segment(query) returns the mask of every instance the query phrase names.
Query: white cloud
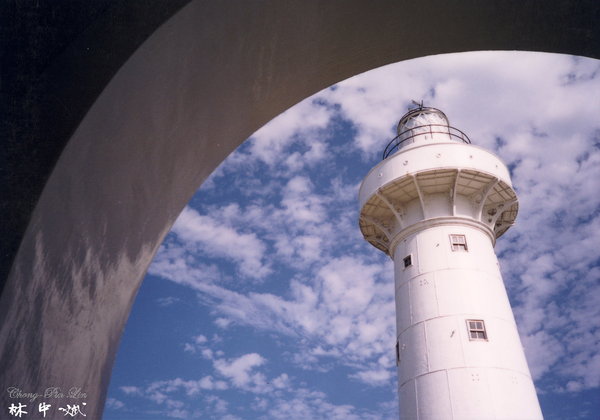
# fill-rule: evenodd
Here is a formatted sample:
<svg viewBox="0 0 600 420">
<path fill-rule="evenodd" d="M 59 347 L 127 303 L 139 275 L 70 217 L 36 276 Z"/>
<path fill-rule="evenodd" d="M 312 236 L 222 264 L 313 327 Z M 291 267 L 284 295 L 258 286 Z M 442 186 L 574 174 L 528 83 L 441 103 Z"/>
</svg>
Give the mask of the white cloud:
<svg viewBox="0 0 600 420">
<path fill-rule="evenodd" d="M 332 116 L 332 112 L 327 108 L 319 105 L 312 100 L 308 99 L 291 108 L 254 133 L 250 140 L 249 154 L 271 166 L 277 164 L 282 152 L 291 142 L 298 141 L 308 146 L 308 151 L 298 155 L 298 159 L 308 163 L 312 163 L 321 160 L 324 156 L 324 144 L 312 143 L 311 139 L 318 142 L 323 136 L 313 136 L 320 130 L 326 128 Z M 303 165 L 296 168 L 300 169 Z"/>
<path fill-rule="evenodd" d="M 106 408 L 116 410 L 122 409 L 125 405 L 123 402 L 117 399 L 113 398 L 107 398 L 106 403 Z"/>
<path fill-rule="evenodd" d="M 284 211 L 284 217 L 294 221 L 302 226 L 308 223 L 322 223 L 327 216 L 323 203 L 324 200 L 318 195 L 313 193 L 313 187 L 309 178 L 301 176 L 295 176 L 289 180 L 284 191 L 284 195 L 281 201 Z"/>
<path fill-rule="evenodd" d="M 310 390 L 303 386 L 297 387 L 285 372 L 271 379 L 258 369 L 266 363 L 266 359 L 256 353 L 249 353 L 233 359 L 216 359 L 213 366 L 216 374 L 226 377 L 235 388 L 228 388 L 223 381 L 217 381 L 211 376 L 206 376 L 198 380 L 186 380 L 179 378 L 151 382 L 147 387 L 126 387 L 135 389 L 150 402 L 161 408 L 160 413 L 170 417 L 189 417 L 241 419 L 230 411 L 230 405 L 222 391 L 230 392 L 235 389 L 257 395 L 250 407 L 243 407 L 244 418 L 250 415 L 262 419 L 278 419 L 283 418 L 302 419 L 361 419 L 371 420 L 391 419 L 396 417 L 397 408 L 395 404 L 387 404 L 376 410 L 359 409 L 349 404 L 335 404 L 329 401 L 328 396 L 321 392 Z M 370 380 L 379 380 L 382 373 L 367 374 Z M 193 410 L 193 404 L 201 398 L 201 410 Z M 147 406 L 148 412 L 156 414 L 157 410 Z M 218 395 L 206 391 L 222 392 Z"/>
<path fill-rule="evenodd" d="M 221 280 L 222 276 L 217 266 L 205 264 L 194 260 L 193 253 L 179 243 L 171 242 L 167 239 L 160 247 L 158 252 L 148 270 L 150 274 L 169 279 L 175 282 L 185 285 L 193 287 L 195 283 L 202 282 L 216 282 Z"/>
<path fill-rule="evenodd" d="M 209 340 L 203 335 L 199 335 L 195 337 L 194 336 L 194 341 L 198 344 L 202 344 L 207 342 Z"/>
<path fill-rule="evenodd" d="M 163 297 L 156 299 L 156 303 L 160 306 L 163 307 L 167 307 L 172 305 L 180 301 L 180 299 L 175 297 L 169 296 L 167 297 Z"/>
<path fill-rule="evenodd" d="M 382 385 L 387 385 L 392 377 L 392 372 L 388 369 L 380 369 L 374 370 L 366 370 L 360 371 L 350 376 L 373 386 Z"/>
<path fill-rule="evenodd" d="M 298 360 L 305 367 L 312 365 L 318 370 L 319 358 L 329 355 L 344 353 L 344 357 L 338 362 L 351 365 L 392 353 L 394 340 L 394 322 L 393 285 L 389 279 L 384 282 L 377 279 L 386 267 L 361 262 L 358 258 L 343 257 L 332 260 L 318 270 L 314 279 L 306 284 L 297 280 L 291 280 L 291 299 L 287 300 L 269 293 L 252 293 L 245 295 L 214 285 L 198 285 L 197 289 L 203 292 L 203 299 L 218 313 L 241 325 L 249 325 L 255 328 L 274 331 L 294 337 L 307 337 L 306 356 Z M 228 368 L 243 368 L 242 361 L 261 361 L 257 354 L 239 361 L 240 365 L 231 365 L 221 359 L 216 365 L 221 373 L 227 376 Z M 370 384 L 382 384 L 371 377 L 366 382 Z M 193 345 L 189 343 L 185 350 L 191 351 Z M 358 375 L 358 379 L 368 377 Z"/>
<path fill-rule="evenodd" d="M 290 381 L 288 376 L 286 373 L 282 373 L 282 374 L 275 378 L 271 381 L 272 385 L 277 389 L 284 389 L 290 387 Z"/>
<path fill-rule="evenodd" d="M 141 394 L 141 390 L 138 387 L 134 386 L 121 386 L 120 389 L 127 395 L 137 395 Z"/>
<path fill-rule="evenodd" d="M 226 329 L 231 324 L 231 320 L 224 318 L 218 318 L 214 321 L 217 326 L 223 329 Z"/>
<path fill-rule="evenodd" d="M 272 271 L 264 261 L 266 246 L 254 233 L 243 233 L 223 224 L 212 217 L 200 214 L 190 207 L 186 207 L 178 218 L 172 229 L 179 239 L 194 250 L 198 249 L 207 254 L 232 260 L 239 264 L 239 271 L 247 277 L 261 279 Z M 183 263 L 180 258 L 179 263 Z"/>
<path fill-rule="evenodd" d="M 305 388 L 294 389 L 294 393 L 284 398 L 275 398 L 271 401 L 269 401 L 266 415 L 259 418 L 261 419 L 278 420 L 317 420 L 321 419 L 342 420 L 378 420 L 393 419 L 397 418 L 397 406 L 386 407 L 379 411 L 371 411 L 357 408 L 349 404 L 334 404 L 328 401 L 327 396 L 323 393 L 316 391 L 312 391 Z M 267 403 L 263 405 L 267 408 Z"/>
<path fill-rule="evenodd" d="M 252 385 L 257 386 L 264 385 L 264 376 L 261 374 L 252 372 L 255 367 L 263 365 L 266 361 L 263 357 L 256 353 L 251 353 L 239 357 L 230 361 L 219 359 L 214 361 L 214 367 L 220 374 L 232 380 L 232 382 L 236 387 L 245 388 Z"/>
<path fill-rule="evenodd" d="M 205 347 L 208 341 L 205 335 L 200 335 L 193 337 L 192 342 L 184 343 L 184 351 L 194 354 L 197 352 L 202 352 L 211 351 Z"/>
<path fill-rule="evenodd" d="M 189 418 L 189 414 L 187 410 L 182 410 L 176 407 L 169 407 L 169 410 L 165 413 L 168 417 L 175 418 L 185 419 Z"/>
<path fill-rule="evenodd" d="M 535 357 L 528 357 L 528 362 L 531 373 L 534 380 L 540 379 L 544 373 L 548 371 L 552 365 L 558 361 L 564 353 L 561 343 L 554 337 L 543 331 L 538 331 L 538 332 L 524 336 L 523 339 L 523 344 L 526 348 L 535 349 L 536 355 Z"/>
<path fill-rule="evenodd" d="M 226 414 L 228 406 L 229 406 L 228 402 L 223 399 L 213 395 L 205 397 L 205 402 L 211 405 L 216 413 L 225 414 L 222 419 L 238 419 L 238 417 L 230 414 Z"/>
<path fill-rule="evenodd" d="M 204 395 L 204 398 L 211 402 L 218 398 L 206 393 L 212 391 L 222 392 L 228 389 L 228 384 L 224 381 L 215 379 L 211 376 L 207 375 L 198 380 L 186 380 L 179 378 L 150 382 L 146 387 L 130 386 L 120 387 L 121 391 L 128 396 L 134 395 L 143 398 L 161 408 L 160 413 L 165 416 L 176 418 L 185 418 L 196 417 L 191 410 L 189 401 L 198 398 L 199 395 Z M 126 405 L 119 400 L 113 399 L 110 403 L 110 408 L 119 409 Z M 223 401 L 222 403 L 213 404 L 212 409 L 220 413 L 224 413 L 223 408 L 227 403 Z M 146 409 L 149 412 L 156 414 L 157 410 L 150 410 Z"/>
</svg>

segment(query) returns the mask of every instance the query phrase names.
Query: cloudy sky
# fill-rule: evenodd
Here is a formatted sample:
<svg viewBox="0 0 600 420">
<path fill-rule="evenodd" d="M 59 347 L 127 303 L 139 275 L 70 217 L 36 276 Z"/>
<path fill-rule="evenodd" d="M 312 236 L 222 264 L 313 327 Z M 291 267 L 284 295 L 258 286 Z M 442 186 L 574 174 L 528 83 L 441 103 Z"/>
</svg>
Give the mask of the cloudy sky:
<svg viewBox="0 0 600 420">
<path fill-rule="evenodd" d="M 504 278 L 546 419 L 596 419 L 600 410 L 600 61 L 574 57 L 516 52 L 478 52 L 429 57 L 390 65 L 343 81 L 299 103 L 254 134 L 213 173 L 183 211 L 159 251 L 142 286 L 125 331 L 111 381 L 105 413 L 105 420 L 184 418 L 221 419 L 397 419 L 394 295 L 392 261 L 363 240 L 358 229 L 357 189 L 364 175 L 377 163 L 399 120 L 413 99 L 444 110 L 452 125 L 466 132 L 474 144 L 495 151 L 509 166 L 520 201 L 518 221 L 496 245 Z"/>
</svg>

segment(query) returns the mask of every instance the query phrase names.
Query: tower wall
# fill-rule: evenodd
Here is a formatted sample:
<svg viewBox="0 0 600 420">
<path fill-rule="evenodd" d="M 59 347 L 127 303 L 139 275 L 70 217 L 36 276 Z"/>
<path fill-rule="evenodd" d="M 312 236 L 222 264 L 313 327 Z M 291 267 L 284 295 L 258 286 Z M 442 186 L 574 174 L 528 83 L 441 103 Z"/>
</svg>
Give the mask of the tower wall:
<svg viewBox="0 0 600 420">
<path fill-rule="evenodd" d="M 396 315 L 399 357 L 398 371 L 401 419 L 540 419 L 541 415 L 536 395 L 491 241 L 487 232 L 476 227 L 458 222 L 428 227 L 401 240 L 395 248 Z M 484 322 L 486 339 L 470 340 L 467 320 L 480 320 Z M 467 250 L 452 251 L 450 235 L 465 235 Z M 411 264 L 404 268 L 404 258 L 411 257 Z"/>
<path fill-rule="evenodd" d="M 483 149 L 468 144 L 468 138 L 447 135 L 455 129 L 438 125 L 415 125 L 428 118 L 429 111 L 446 118 L 439 110 L 422 108 L 410 112 L 401 120 L 398 139 L 396 146 L 403 146 L 394 154 L 383 154 L 386 158 L 372 169 L 362 183 L 359 194 L 361 208 L 360 227 L 365 239 L 394 259 L 397 336 L 398 387 L 401 419 L 436 420 L 478 420 L 495 419 L 530 420 L 543 418 L 494 250 L 495 241 L 514 223 L 518 209 L 518 202 L 507 168 L 497 156 Z"/>
</svg>

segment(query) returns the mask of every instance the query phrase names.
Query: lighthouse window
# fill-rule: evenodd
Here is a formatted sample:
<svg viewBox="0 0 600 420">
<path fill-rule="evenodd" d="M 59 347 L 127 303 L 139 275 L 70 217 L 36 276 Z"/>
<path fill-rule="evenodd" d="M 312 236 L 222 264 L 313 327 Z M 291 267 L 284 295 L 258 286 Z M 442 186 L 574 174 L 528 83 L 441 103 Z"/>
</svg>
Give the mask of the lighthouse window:
<svg viewBox="0 0 600 420">
<path fill-rule="evenodd" d="M 487 334 L 485 329 L 485 325 L 483 320 L 467 320 L 467 324 L 469 333 L 470 340 L 487 340 Z"/>
<path fill-rule="evenodd" d="M 450 234 L 450 239 L 452 251 L 468 251 L 468 249 L 465 235 Z"/>
<path fill-rule="evenodd" d="M 399 366 L 400 362 L 400 350 L 399 343 L 397 340 L 395 348 L 396 352 L 396 365 Z"/>
<path fill-rule="evenodd" d="M 412 264 L 412 254 L 407 256 L 403 259 L 404 265 L 405 268 L 411 266 Z"/>
</svg>

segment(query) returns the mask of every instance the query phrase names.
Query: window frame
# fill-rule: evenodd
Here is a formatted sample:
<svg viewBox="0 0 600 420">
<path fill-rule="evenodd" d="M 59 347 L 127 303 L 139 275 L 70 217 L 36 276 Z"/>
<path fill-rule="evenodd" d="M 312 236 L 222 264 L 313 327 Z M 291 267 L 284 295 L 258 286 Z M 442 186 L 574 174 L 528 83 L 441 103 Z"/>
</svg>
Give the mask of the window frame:
<svg viewBox="0 0 600 420">
<path fill-rule="evenodd" d="M 449 234 L 449 238 L 452 252 L 468 252 L 468 246 L 466 236 L 465 234 Z"/>
<path fill-rule="evenodd" d="M 489 341 L 486 327 L 485 326 L 485 321 L 481 319 L 466 319 L 466 323 L 468 335 L 470 341 Z M 478 326 L 477 323 L 481 323 L 481 327 Z M 475 323 L 473 327 L 471 323 Z M 477 335 L 474 338 L 473 334 Z M 478 336 L 481 334 L 483 336 Z"/>
</svg>

